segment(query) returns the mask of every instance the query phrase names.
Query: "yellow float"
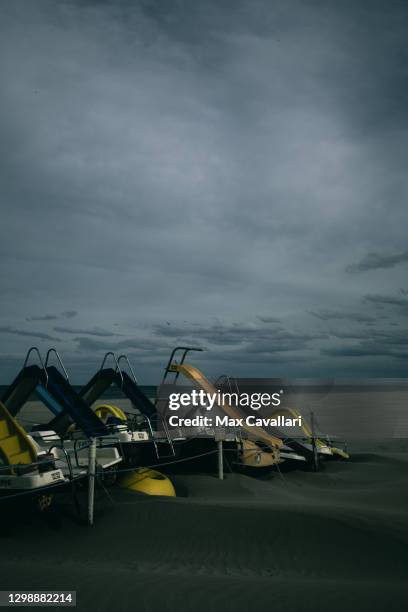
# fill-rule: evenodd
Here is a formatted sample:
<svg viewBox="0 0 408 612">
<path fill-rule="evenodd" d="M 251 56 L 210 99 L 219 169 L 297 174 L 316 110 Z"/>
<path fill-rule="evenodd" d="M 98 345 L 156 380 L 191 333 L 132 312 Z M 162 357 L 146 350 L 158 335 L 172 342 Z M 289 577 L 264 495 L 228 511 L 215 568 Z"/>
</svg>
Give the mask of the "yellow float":
<svg viewBox="0 0 408 612">
<path fill-rule="evenodd" d="M 151 495 L 176 497 L 174 486 L 167 477 L 159 472 L 148 468 L 140 468 L 125 474 L 120 478 L 118 483 L 121 488 L 132 490 Z M 127 420 L 125 413 L 119 407 L 107 404 L 100 404 L 94 410 L 95 414 L 105 423 L 109 417 L 115 417 L 123 421 Z"/>
<path fill-rule="evenodd" d="M 141 468 L 125 474 L 120 478 L 118 483 L 121 488 L 132 490 L 151 495 L 166 496 L 175 497 L 176 495 L 173 485 L 167 477 L 159 472 L 148 468 Z M 100 404 L 94 410 L 95 414 L 105 423 L 109 417 L 115 417 L 123 421 L 127 420 L 125 413 L 117 406 L 106 404 Z"/>
<path fill-rule="evenodd" d="M 147 494 L 148 495 L 153 495 L 175 497 L 176 495 L 174 487 L 171 481 L 164 475 L 157 471 L 147 468 L 140 468 L 127 474 L 126 474 L 121 477 L 118 483 L 120 487 Z"/>
<path fill-rule="evenodd" d="M 106 404 L 102 404 L 97 406 L 94 410 L 95 414 L 105 423 L 109 417 L 112 416 L 124 421 L 128 420 L 123 410 L 116 406 Z"/>
</svg>

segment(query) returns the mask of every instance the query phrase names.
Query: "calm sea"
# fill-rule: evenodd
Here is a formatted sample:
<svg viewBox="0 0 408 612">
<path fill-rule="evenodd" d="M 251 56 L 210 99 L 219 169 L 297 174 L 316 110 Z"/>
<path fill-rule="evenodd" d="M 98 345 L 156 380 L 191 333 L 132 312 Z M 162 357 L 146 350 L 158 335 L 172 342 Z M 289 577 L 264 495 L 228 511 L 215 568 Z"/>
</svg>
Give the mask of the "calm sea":
<svg viewBox="0 0 408 612">
<path fill-rule="evenodd" d="M 124 397 L 124 396 L 118 387 L 112 386 L 101 395 L 100 399 L 118 399 Z M 157 386 L 153 385 L 140 385 L 141 388 L 148 397 L 156 397 Z M 0 399 L 7 389 L 9 385 L 0 385 Z M 82 387 L 81 385 L 72 385 L 76 392 L 80 391 Z M 34 393 L 30 399 L 34 400 L 38 399 Z"/>
</svg>

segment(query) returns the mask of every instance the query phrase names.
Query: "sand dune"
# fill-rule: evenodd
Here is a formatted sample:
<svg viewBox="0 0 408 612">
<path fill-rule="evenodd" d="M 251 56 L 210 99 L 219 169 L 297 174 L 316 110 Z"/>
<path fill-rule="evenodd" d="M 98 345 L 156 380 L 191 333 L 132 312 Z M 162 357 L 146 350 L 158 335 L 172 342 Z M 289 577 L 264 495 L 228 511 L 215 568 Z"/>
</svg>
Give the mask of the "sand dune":
<svg viewBox="0 0 408 612">
<path fill-rule="evenodd" d="M 404 611 L 408 605 L 408 453 L 361 452 L 348 463 L 329 463 L 321 473 L 296 472 L 260 479 L 234 474 L 221 481 L 210 475 L 178 475 L 173 479 L 182 496 L 175 499 L 150 498 L 114 488 L 110 489 L 111 501 L 101 489 L 97 496 L 98 509 L 95 526 L 90 528 L 76 524 L 70 507 L 62 505 L 63 497 L 49 515 L 15 518 L 1 533 L 2 562 L 1 566 L 2 588 L 29 589 L 77 589 L 80 610 L 231 610 L 266 609 L 284 611 L 301 610 Z"/>
</svg>

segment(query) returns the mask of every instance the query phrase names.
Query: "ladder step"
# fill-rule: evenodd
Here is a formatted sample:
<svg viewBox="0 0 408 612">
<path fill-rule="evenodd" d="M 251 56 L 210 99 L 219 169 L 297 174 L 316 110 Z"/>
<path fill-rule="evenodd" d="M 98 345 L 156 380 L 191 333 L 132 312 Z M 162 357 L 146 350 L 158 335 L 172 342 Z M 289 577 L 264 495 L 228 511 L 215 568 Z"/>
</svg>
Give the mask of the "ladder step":
<svg viewBox="0 0 408 612">
<path fill-rule="evenodd" d="M 24 451 L 9 456 L 10 463 L 13 465 L 24 464 L 31 464 L 32 460 L 31 455 L 29 451 Z"/>
<path fill-rule="evenodd" d="M 1 419 L 0 422 L 0 439 L 8 437 L 10 433 L 7 421 L 5 419 Z"/>
<path fill-rule="evenodd" d="M 19 438 L 17 435 L 13 435 L 4 438 L 0 440 L 0 447 L 3 452 L 7 455 L 11 455 L 16 454 L 21 452 L 22 450 Z"/>
<path fill-rule="evenodd" d="M 37 454 L 36 449 L 32 441 L 29 437 L 24 429 L 11 415 L 4 404 L 0 400 L 0 449 L 3 461 L 14 464 L 13 457 L 25 463 L 31 463 L 36 461 Z M 23 456 L 18 457 L 22 452 Z"/>
</svg>

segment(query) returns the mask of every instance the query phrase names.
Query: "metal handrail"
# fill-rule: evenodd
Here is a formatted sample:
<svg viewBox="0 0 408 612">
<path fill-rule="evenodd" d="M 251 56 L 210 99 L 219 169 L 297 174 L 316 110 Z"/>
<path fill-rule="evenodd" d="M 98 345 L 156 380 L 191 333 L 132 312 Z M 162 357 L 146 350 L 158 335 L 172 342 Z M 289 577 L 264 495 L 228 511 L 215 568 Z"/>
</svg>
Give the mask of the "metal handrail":
<svg viewBox="0 0 408 612">
<path fill-rule="evenodd" d="M 238 384 L 236 378 L 232 378 L 225 374 L 218 377 L 214 382 L 214 386 L 217 387 L 224 384 L 228 385 L 228 388 L 231 395 L 235 392 L 239 397 L 239 389 Z M 240 443 L 244 438 L 247 439 L 247 433 L 239 425 L 238 427 L 234 426 L 235 436 Z M 235 391 L 233 391 L 233 382 L 235 386 Z"/>
<path fill-rule="evenodd" d="M 218 386 L 228 382 L 229 378 L 226 374 L 218 376 L 219 377 L 214 380 L 214 386 Z"/>
<path fill-rule="evenodd" d="M 30 354 L 35 351 L 37 355 L 41 365 L 43 371 L 45 375 L 46 379 L 45 387 L 49 386 L 48 385 L 48 378 L 49 380 L 48 374 L 44 365 L 44 363 L 39 350 L 37 346 L 31 346 L 26 355 L 25 360 L 23 365 L 23 369 L 25 368 L 28 362 Z"/>
<path fill-rule="evenodd" d="M 76 464 L 78 468 L 80 468 L 78 456 L 77 442 L 83 442 L 84 440 L 88 440 L 88 444 L 87 445 L 82 447 L 83 448 L 88 448 L 89 446 L 89 441 L 88 439 L 83 437 L 79 437 L 74 440 L 74 447 L 73 447 Z"/>
<path fill-rule="evenodd" d="M 157 458 L 159 459 L 160 455 L 157 442 L 157 439 L 155 435 L 155 431 L 152 424 L 151 418 L 146 415 L 141 413 L 140 415 L 136 415 L 141 417 L 144 422 L 146 422 L 148 430 L 150 434 L 151 441 L 152 441 L 154 446 Z M 166 423 L 161 414 L 154 415 L 156 419 L 160 418 L 163 424 L 163 429 L 167 442 L 171 448 L 171 452 L 172 456 L 175 456 L 175 452 L 173 443 Z"/>
<path fill-rule="evenodd" d="M 150 418 L 146 415 L 143 414 L 142 416 L 147 423 L 151 437 L 155 450 L 157 458 L 159 459 L 159 455 L 157 443 L 154 433 Z"/>
<path fill-rule="evenodd" d="M 89 448 L 90 443 L 89 438 L 85 437 L 79 437 L 74 439 L 74 449 L 73 447 L 76 463 L 78 468 L 81 468 L 79 461 L 78 455 L 79 451 L 85 448 Z M 124 457 L 124 455 L 122 443 L 117 436 L 109 435 L 105 436 L 95 436 L 95 438 L 99 444 L 99 448 L 103 447 L 102 441 L 107 441 L 112 444 L 119 445 L 120 451 L 121 456 Z M 77 447 L 78 443 L 83 441 L 87 441 L 87 444 L 78 449 Z"/>
<path fill-rule="evenodd" d="M 103 369 L 103 368 L 108 357 L 111 356 L 113 357 L 116 366 L 115 371 L 117 371 L 121 379 L 121 389 L 123 388 L 124 382 L 122 373 L 119 367 L 118 359 L 116 357 L 115 353 L 112 351 L 108 351 L 105 355 L 99 370 L 99 375 Z"/>
<path fill-rule="evenodd" d="M 68 383 L 69 381 L 69 377 L 66 369 L 58 352 L 55 348 L 52 347 L 47 351 L 45 363 L 45 368 L 47 368 L 49 357 L 51 353 L 54 353 L 57 359 L 66 379 Z"/>
<path fill-rule="evenodd" d="M 202 352 L 204 349 L 198 347 L 194 347 L 177 346 L 173 350 L 168 361 L 162 381 L 162 385 L 167 377 L 167 374 L 171 372 L 170 368 L 172 364 L 175 354 L 182 349 L 183 353 L 179 365 L 182 365 L 188 352 L 193 351 Z M 179 372 L 176 373 L 175 382 L 179 376 Z"/>
<path fill-rule="evenodd" d="M 126 354 L 122 354 L 118 357 L 117 362 L 118 366 L 120 362 L 123 358 L 125 360 L 130 371 L 132 375 L 133 379 L 136 384 L 138 384 L 134 371 L 130 363 L 128 356 Z M 122 381 L 123 379 L 123 374 L 122 376 Z"/>
<path fill-rule="evenodd" d="M 173 442 L 170 435 L 170 431 L 169 430 L 165 419 L 161 414 L 157 413 L 155 414 L 156 418 L 160 420 L 163 426 L 163 430 L 165 434 L 168 443 L 171 449 L 173 457 L 174 455 L 175 457 L 175 452 Z"/>
<path fill-rule="evenodd" d="M 225 384 L 227 384 L 229 389 L 230 393 L 235 393 L 239 394 L 239 389 L 238 384 L 236 378 L 233 378 L 227 375 L 221 375 L 215 380 L 214 385 L 215 386 Z M 233 391 L 233 383 L 235 386 L 235 391 Z"/>
<path fill-rule="evenodd" d="M 54 448 L 60 448 L 64 454 L 65 456 L 69 471 L 70 480 L 73 480 L 73 473 L 71 460 L 70 456 L 68 452 L 63 445 L 59 446 L 55 443 L 48 451 L 50 454 Z M 61 459 L 57 458 L 55 458 L 56 461 L 60 460 L 61 462 Z"/>
</svg>

